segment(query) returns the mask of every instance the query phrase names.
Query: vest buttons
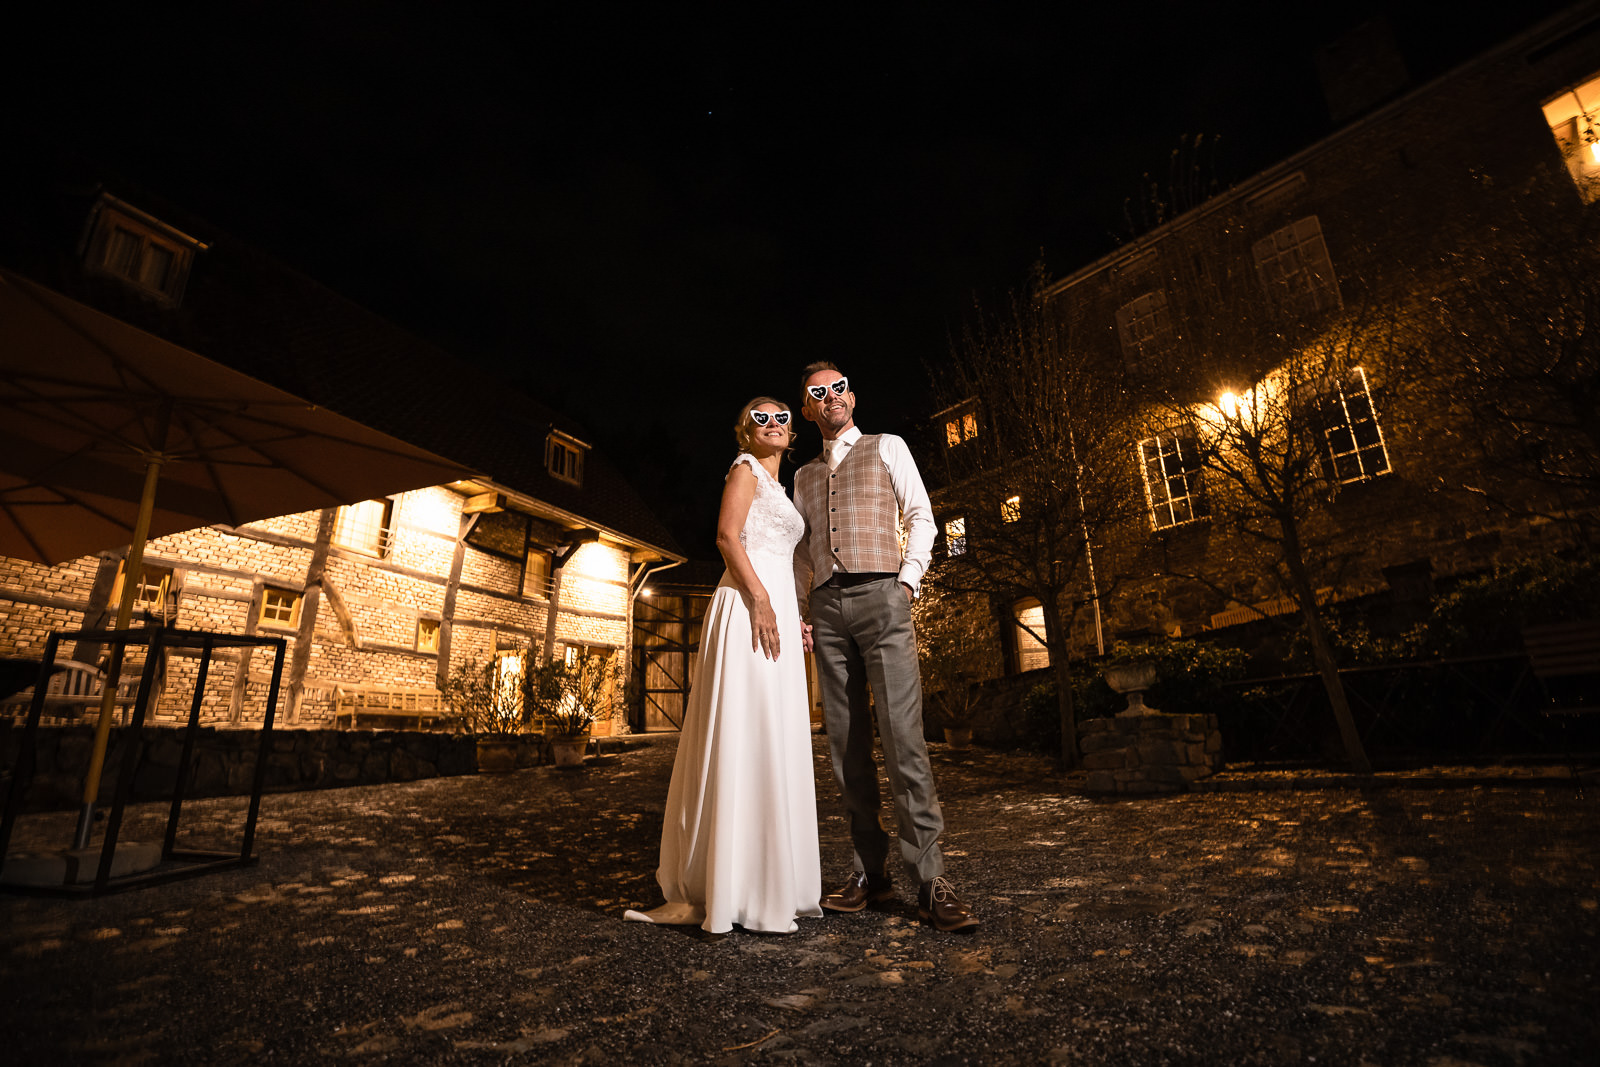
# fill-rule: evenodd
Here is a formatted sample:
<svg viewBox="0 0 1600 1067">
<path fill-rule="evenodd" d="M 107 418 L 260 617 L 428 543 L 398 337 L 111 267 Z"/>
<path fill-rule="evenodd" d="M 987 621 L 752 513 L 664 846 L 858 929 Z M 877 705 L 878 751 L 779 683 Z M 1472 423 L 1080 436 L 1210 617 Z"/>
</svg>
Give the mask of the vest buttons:
<svg viewBox="0 0 1600 1067">
<path fill-rule="evenodd" d="M 838 528 L 834 527 L 835 528 L 831 528 L 831 532 L 838 532 Z"/>
</svg>

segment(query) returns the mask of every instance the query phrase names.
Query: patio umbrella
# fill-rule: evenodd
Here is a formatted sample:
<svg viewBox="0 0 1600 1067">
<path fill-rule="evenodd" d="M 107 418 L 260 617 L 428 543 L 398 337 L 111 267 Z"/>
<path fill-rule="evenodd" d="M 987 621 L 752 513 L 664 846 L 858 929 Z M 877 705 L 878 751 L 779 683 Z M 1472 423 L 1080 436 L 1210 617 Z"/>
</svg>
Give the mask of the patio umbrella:
<svg viewBox="0 0 1600 1067">
<path fill-rule="evenodd" d="M 131 542 L 142 504 L 150 506 L 149 537 L 215 523 L 235 525 L 258 519 L 348 503 L 457 479 L 469 473 L 466 468 L 258 381 L 4 270 L 0 270 L 0 554 L 51 564 Z"/>
<path fill-rule="evenodd" d="M 359 501 L 464 477 L 472 472 L 450 461 L 290 395 L 7 271 L 0 270 L 0 554 L 51 564 L 127 543 L 130 547 L 117 628 L 127 627 L 146 538 L 214 523 L 231 524 Z M 85 814 L 92 808 L 111 716 L 103 709 L 85 794 Z"/>
</svg>

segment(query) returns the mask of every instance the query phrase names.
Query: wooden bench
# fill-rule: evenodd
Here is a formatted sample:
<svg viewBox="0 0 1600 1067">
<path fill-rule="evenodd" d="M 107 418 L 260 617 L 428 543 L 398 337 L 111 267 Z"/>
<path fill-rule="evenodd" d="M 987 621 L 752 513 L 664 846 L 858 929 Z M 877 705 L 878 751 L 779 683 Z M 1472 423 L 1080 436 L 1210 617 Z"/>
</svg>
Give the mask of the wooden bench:
<svg viewBox="0 0 1600 1067">
<path fill-rule="evenodd" d="M 1578 714 L 1600 712 L 1600 620 L 1577 620 L 1523 626 L 1522 636 L 1533 674 L 1543 683 L 1550 698 L 1549 705 L 1540 709 L 1543 714 Z"/>
<path fill-rule="evenodd" d="M 361 728 L 364 718 L 368 728 L 388 727 L 424 729 L 437 726 L 456 717 L 445 707 L 441 694 L 436 690 L 362 686 L 349 688 L 337 687 L 334 692 L 335 727 Z"/>
<path fill-rule="evenodd" d="M 41 720 L 77 722 L 97 719 L 103 696 L 104 672 L 91 664 L 68 659 L 57 659 L 54 663 L 55 671 L 48 682 Z M 0 699 L 0 718 L 20 722 L 25 721 L 34 697 L 34 686 L 29 687 Z M 117 687 L 113 707 L 120 709 L 122 722 L 126 723 L 137 693 L 139 676 L 123 676 Z"/>
</svg>

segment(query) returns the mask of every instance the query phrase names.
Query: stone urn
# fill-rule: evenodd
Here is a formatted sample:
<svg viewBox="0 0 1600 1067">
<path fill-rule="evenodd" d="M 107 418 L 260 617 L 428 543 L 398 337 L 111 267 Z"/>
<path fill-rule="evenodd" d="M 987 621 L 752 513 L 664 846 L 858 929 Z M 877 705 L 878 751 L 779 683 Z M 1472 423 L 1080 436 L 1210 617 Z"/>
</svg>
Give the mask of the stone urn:
<svg viewBox="0 0 1600 1067">
<path fill-rule="evenodd" d="M 970 727 L 960 726 L 946 726 L 943 731 L 947 743 L 954 749 L 964 749 L 972 746 L 973 732 Z"/>
<path fill-rule="evenodd" d="M 1160 713 L 1144 703 L 1143 692 L 1155 683 L 1157 676 L 1156 664 L 1151 661 L 1139 660 L 1108 668 L 1103 674 L 1104 679 L 1114 691 L 1127 696 L 1127 708 L 1117 713 L 1118 717 L 1135 717 Z"/>
</svg>

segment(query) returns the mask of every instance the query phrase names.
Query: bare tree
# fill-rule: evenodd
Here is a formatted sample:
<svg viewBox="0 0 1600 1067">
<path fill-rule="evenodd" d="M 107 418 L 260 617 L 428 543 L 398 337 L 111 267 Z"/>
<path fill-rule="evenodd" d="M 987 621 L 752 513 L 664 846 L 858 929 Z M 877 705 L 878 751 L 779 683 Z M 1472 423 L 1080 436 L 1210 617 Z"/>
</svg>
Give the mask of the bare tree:
<svg viewBox="0 0 1600 1067">
<path fill-rule="evenodd" d="M 1344 689 L 1324 616 L 1327 591 L 1338 586 L 1343 568 L 1360 552 L 1334 512 L 1343 489 L 1390 473 L 1389 459 L 1369 380 L 1377 359 L 1393 348 L 1400 318 L 1388 307 L 1346 305 L 1317 236 L 1298 251 L 1299 276 L 1284 279 L 1260 267 L 1265 249 L 1241 246 L 1235 235 L 1261 232 L 1218 215 L 1206 225 L 1171 235 L 1161 258 L 1163 286 L 1182 325 L 1161 338 L 1159 362 L 1145 367 L 1144 392 L 1156 402 L 1145 423 L 1162 431 L 1140 443 L 1148 489 L 1160 493 L 1160 476 L 1184 478 L 1187 491 L 1205 502 L 1211 524 L 1226 536 L 1238 571 L 1265 579 L 1224 588 L 1202 574 L 1173 575 L 1207 583 L 1245 606 L 1263 593 L 1289 599 L 1303 623 L 1349 762 L 1357 771 L 1371 771 Z"/>
<path fill-rule="evenodd" d="M 1576 204 L 1570 190 L 1537 192 L 1531 188 L 1513 197 L 1498 189 L 1483 192 L 1496 197 L 1501 221 L 1471 242 L 1440 252 L 1440 274 L 1451 281 L 1428 296 L 1417 336 L 1405 347 L 1406 375 L 1468 430 L 1462 441 L 1476 459 L 1474 477 L 1457 479 L 1452 488 L 1472 492 L 1511 514 L 1542 517 L 1562 525 L 1586 545 L 1594 543 L 1600 488 L 1600 217 Z"/>
<path fill-rule="evenodd" d="M 1132 413 L 1128 393 L 1100 361 L 1072 343 L 1070 333 L 1045 304 L 1042 269 L 1024 294 L 1013 294 L 997 311 L 980 308 L 952 346 L 949 362 L 935 377 L 935 388 L 949 406 L 943 417 L 950 484 L 937 497 L 946 535 L 944 556 L 936 565 L 935 581 L 950 594 L 980 594 L 1007 604 L 1032 598 L 1043 607 L 1043 632 L 1032 635 L 1047 648 L 1058 686 L 1063 765 L 1077 766 L 1078 755 L 1069 668 L 1073 650 L 1072 627 L 1078 605 L 1095 606 L 1092 541 L 1099 532 L 1127 517 L 1140 500 L 1130 462 Z"/>
</svg>

